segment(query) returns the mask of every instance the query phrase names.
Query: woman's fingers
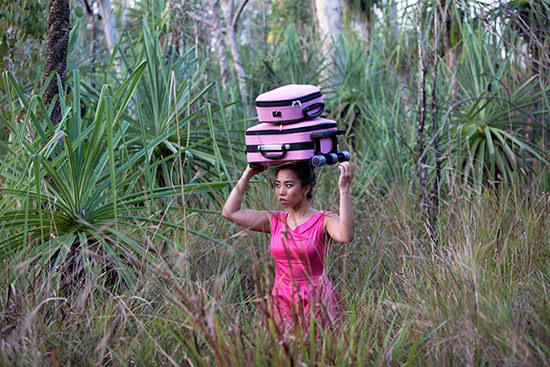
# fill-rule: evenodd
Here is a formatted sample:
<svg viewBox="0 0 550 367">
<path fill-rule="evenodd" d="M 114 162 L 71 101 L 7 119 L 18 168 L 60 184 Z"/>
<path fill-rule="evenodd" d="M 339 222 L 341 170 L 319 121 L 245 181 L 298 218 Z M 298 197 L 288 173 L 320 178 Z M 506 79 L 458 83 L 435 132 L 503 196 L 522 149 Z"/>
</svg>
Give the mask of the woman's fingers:
<svg viewBox="0 0 550 367">
<path fill-rule="evenodd" d="M 353 175 L 353 170 L 351 165 L 350 162 L 346 161 L 339 163 L 339 167 L 342 173 L 342 174 L 349 175 Z"/>
<path fill-rule="evenodd" d="M 351 165 L 348 161 L 343 161 L 345 162 L 341 162 L 338 166 L 341 172 L 340 179 L 340 183 L 343 185 L 349 184 L 351 182 L 353 175 L 353 169 Z"/>
<path fill-rule="evenodd" d="M 262 166 L 258 167 L 254 167 L 254 168 L 249 165 L 248 165 L 245 171 L 250 173 L 250 176 L 253 176 L 258 174 L 266 170 L 267 168 L 268 167 Z"/>
</svg>

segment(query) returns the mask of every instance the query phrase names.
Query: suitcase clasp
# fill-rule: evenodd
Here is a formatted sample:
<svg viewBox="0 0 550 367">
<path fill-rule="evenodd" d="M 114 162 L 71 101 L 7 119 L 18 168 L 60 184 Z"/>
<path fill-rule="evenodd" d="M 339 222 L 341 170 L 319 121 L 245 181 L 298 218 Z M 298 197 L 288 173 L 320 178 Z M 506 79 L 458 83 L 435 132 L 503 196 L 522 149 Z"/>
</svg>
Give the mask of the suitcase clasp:
<svg viewBox="0 0 550 367">
<path fill-rule="evenodd" d="M 296 100 L 292 102 L 291 107 L 292 108 L 296 107 L 297 106 L 301 107 L 301 105 L 302 105 L 300 100 Z"/>
</svg>

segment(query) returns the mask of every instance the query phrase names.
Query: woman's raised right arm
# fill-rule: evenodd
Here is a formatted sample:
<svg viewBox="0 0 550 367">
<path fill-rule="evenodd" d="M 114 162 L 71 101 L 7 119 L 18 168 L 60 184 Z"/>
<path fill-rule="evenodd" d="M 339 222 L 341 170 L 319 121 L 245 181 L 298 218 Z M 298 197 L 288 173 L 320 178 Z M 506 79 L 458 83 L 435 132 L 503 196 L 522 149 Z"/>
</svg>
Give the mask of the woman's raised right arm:
<svg viewBox="0 0 550 367">
<path fill-rule="evenodd" d="M 260 211 L 248 209 L 242 209 L 241 206 L 243 197 L 250 179 L 256 174 L 261 172 L 266 169 L 257 170 L 248 166 L 231 192 L 224 205 L 222 212 L 222 216 L 234 223 L 252 230 L 269 233 L 271 230 L 271 211 Z"/>
</svg>

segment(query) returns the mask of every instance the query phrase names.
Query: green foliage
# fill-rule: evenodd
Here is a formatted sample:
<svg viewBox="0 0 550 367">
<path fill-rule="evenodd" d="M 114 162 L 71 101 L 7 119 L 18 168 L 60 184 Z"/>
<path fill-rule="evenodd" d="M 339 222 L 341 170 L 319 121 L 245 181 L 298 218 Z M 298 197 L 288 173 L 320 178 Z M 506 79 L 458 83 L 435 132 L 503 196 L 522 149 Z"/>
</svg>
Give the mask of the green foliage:
<svg viewBox="0 0 550 367">
<path fill-rule="evenodd" d="M 518 32 L 524 40 L 529 50 L 528 56 L 530 60 L 531 66 L 534 72 L 538 71 L 545 73 L 550 66 L 550 54 L 548 50 L 550 45 L 550 36 L 547 31 L 550 26 L 550 2 L 546 1 L 522 0 L 511 0 L 506 3 L 506 6 L 495 9 L 496 14 L 503 17 L 510 25 L 511 29 Z"/>
<path fill-rule="evenodd" d="M 290 25 L 294 25 L 301 31 L 300 33 L 309 31 L 310 25 L 314 23 L 314 15 L 313 2 L 306 0 L 280 0 L 272 3 L 271 14 L 269 14 L 270 28 L 277 34 L 281 33 Z"/>
<path fill-rule="evenodd" d="M 499 55 L 500 45 L 496 39 L 494 47 L 488 47 L 482 40 L 483 34 L 465 26 L 464 33 L 470 34 L 464 37 L 462 57 L 458 66 L 456 80 L 459 87 L 455 90 L 458 101 L 447 110 L 446 115 L 450 120 L 450 135 L 452 142 L 446 141 L 451 144 L 452 151 L 450 160 L 456 162 L 453 167 L 462 173 L 465 183 L 472 181 L 477 185 L 489 182 L 510 182 L 515 178 L 514 171 L 521 176 L 532 173 L 533 163 L 537 161 L 543 164 L 547 164 L 540 147 L 529 139 L 529 135 L 534 133 L 536 126 L 542 125 L 542 118 L 547 112 L 549 107 L 543 97 L 550 91 L 536 76 L 521 83 L 510 77 L 510 62 Z"/>
<path fill-rule="evenodd" d="M 339 39 L 338 47 L 342 50 L 340 59 L 335 60 L 338 72 L 337 79 L 341 81 L 338 85 L 327 89 L 332 98 L 327 101 L 329 116 L 337 121 L 342 128 L 346 129 L 346 136 L 341 141 L 341 146 L 350 148 L 355 163 L 360 167 L 358 183 L 373 183 L 383 192 L 388 192 L 395 183 L 406 184 L 410 169 L 414 164 L 412 155 L 407 146 L 411 144 L 410 123 L 411 117 L 407 107 L 403 105 L 402 95 L 393 91 L 399 87 L 400 79 L 385 67 L 385 60 L 375 47 L 367 55 L 366 44 L 359 38 L 351 35 Z"/>
<path fill-rule="evenodd" d="M 5 267 L 0 280 L 0 365 L 232 365 L 439 366 L 444 365 L 531 366 L 550 365 L 549 272 L 549 176 L 544 136 L 548 127 L 549 94 L 545 67 L 525 73 L 533 55 L 519 52 L 533 45 L 509 22 L 488 30 L 457 6 L 478 2 L 438 2 L 459 18 L 446 31 L 459 63 L 448 68 L 443 54 L 438 72 L 436 103 L 439 115 L 428 106 L 426 136 L 437 121 L 446 179 L 437 221 L 438 241 L 429 235 L 411 184 L 416 168 L 418 53 L 414 25 L 401 26 L 389 6 L 380 10 L 367 51 L 366 41 L 350 33 L 339 40 L 340 58 L 320 54 L 310 1 L 276 1 L 267 11 L 268 42 L 264 54 L 258 37 L 242 48 L 252 98 L 267 89 L 290 83 L 322 84 L 329 118 L 334 118 L 347 133 L 340 146 L 351 151 L 356 170 L 353 190 L 357 237 L 351 244 L 333 246 L 327 270 L 347 310 L 340 329 L 283 339 L 265 312 L 274 276 L 267 236 L 242 230 L 220 219 L 218 211 L 228 186 L 222 179 L 237 176 L 246 163 L 242 152 L 243 132 L 255 118 L 253 108 L 244 102 L 232 103 L 236 83 L 223 90 L 213 83 L 218 67 L 196 55 L 212 53 L 209 33 L 185 16 L 184 43 L 197 41 L 197 47 L 179 55 L 168 44 L 169 36 L 161 32 L 168 18 L 164 1 L 138 1 L 129 18 L 146 20 L 130 23 L 118 54 L 119 70 L 101 59 L 107 50 L 97 50 L 98 62 L 89 63 L 83 19 L 73 21 L 66 91 L 59 97 L 64 115 L 62 123 L 53 128 L 36 86 L 5 72 L 2 80 L 0 126 L 6 126 L 0 145 L 0 256 Z M 320 209 L 338 211 L 337 168 L 322 167 L 314 205 Z M 274 208 L 267 178 L 260 177 L 247 188 L 246 207 Z M 434 37 L 429 1 L 422 4 L 428 69 L 427 96 L 432 92 Z M 203 14 L 204 2 L 185 2 L 184 12 Z M 433 173 L 433 142 L 427 137 L 428 171 Z M 544 20 L 544 11 L 536 10 L 535 21 Z M 547 2 L 528 2 L 543 9 Z M 337 63 L 327 70 L 326 61 Z M 366 2 L 350 1 L 358 7 Z"/>
<path fill-rule="evenodd" d="M 25 1 L 17 2 L 0 0 L 0 66 L 3 71 L 10 70 L 23 83 L 25 91 L 29 90 L 35 85 L 41 81 L 42 76 L 41 72 L 43 60 L 43 45 L 47 31 L 47 23 L 48 5 L 48 1 L 44 0 L 36 1 Z M 0 95 L 0 115 L 7 118 L 6 102 L 3 95 Z M 8 139 L 8 128 L 0 122 L 0 142 Z M 2 83 L 0 79 L 0 89 L 4 89 Z"/>
<path fill-rule="evenodd" d="M 122 9 L 122 7 L 116 8 L 120 11 L 128 10 L 128 19 L 140 19 L 145 18 L 149 26 L 153 29 L 161 28 L 166 20 L 166 15 L 165 11 L 166 7 L 166 0 L 137 0 L 132 6 L 127 9 Z M 126 25 L 126 30 L 132 34 L 138 34 L 142 31 L 142 27 L 139 22 L 131 22 Z"/>
<path fill-rule="evenodd" d="M 268 70 L 266 83 L 266 87 L 270 88 L 277 86 L 294 83 L 297 84 L 312 84 L 317 85 L 321 83 L 326 66 L 325 60 L 327 56 L 320 53 L 320 42 L 310 28 L 302 35 L 294 24 L 289 24 L 280 34 L 276 34 L 273 44 L 264 62 Z"/>
<path fill-rule="evenodd" d="M 92 274 L 94 268 L 112 273 L 126 284 L 135 282 L 136 270 L 142 261 L 148 261 L 152 257 L 142 236 L 156 232 L 148 227 L 161 223 L 168 228 L 180 226 L 162 218 L 156 207 L 159 200 L 185 193 L 215 190 L 216 184 L 201 185 L 195 184 L 143 189 L 142 184 L 143 171 L 135 167 L 153 147 L 148 142 L 141 150 L 129 150 L 123 141 L 132 121 L 126 121 L 127 109 L 147 65 L 142 61 L 116 91 L 105 84 L 96 105 L 90 106 L 82 119 L 80 109 L 73 109 L 62 103 L 64 119 L 55 129 L 48 120 L 41 122 L 38 116 L 47 114 L 40 96 L 26 100 L 10 73 L 4 76 L 5 83 L 11 87 L 9 93 L 15 93 L 24 107 L 26 119 L 22 127 L 13 131 L 18 137 L 10 146 L 5 147 L 5 161 L 1 176 L 7 186 L 0 189 L 4 204 L 0 216 L 1 232 L 0 252 L 2 259 L 22 252 L 30 257 L 38 272 L 52 270 L 51 275 L 60 275 L 65 282 L 77 281 L 82 274 Z M 73 106 L 80 106 L 79 79 L 78 72 L 73 79 Z M 24 126 L 31 124 L 40 137 L 28 143 L 24 135 Z M 178 245 L 159 234 L 159 238 L 174 246 Z M 8 126 L 16 127 L 15 121 L 11 121 Z"/>
<path fill-rule="evenodd" d="M 45 39 L 47 32 L 47 25 L 48 9 L 48 1 L 44 0 L 36 1 L 25 1 L 17 2 L 2 0 L 0 4 L 0 62 L 3 70 L 11 70 L 19 78 L 34 84 L 39 81 L 41 77 L 39 64 L 43 61 L 41 55 L 42 51 L 41 44 Z M 13 65 L 16 61 L 18 65 Z"/>
<path fill-rule="evenodd" d="M 128 116 L 130 124 L 124 136 L 126 148 L 132 152 L 146 149 L 145 164 L 147 168 L 155 162 L 161 162 L 154 171 L 154 175 L 166 185 L 180 183 L 180 173 L 185 183 L 189 182 L 199 168 L 208 173 L 216 164 L 216 157 L 207 112 L 207 106 L 201 103 L 214 83 L 208 83 L 205 87 L 201 77 L 204 73 L 206 65 L 198 60 L 194 55 L 194 48 L 179 56 L 165 44 L 163 48 L 160 39 L 160 33 L 152 34 L 144 18 L 142 22 L 143 30 L 137 50 L 133 45 L 134 43 L 128 40 L 130 47 L 128 56 L 122 55 L 126 68 L 132 68 L 143 60 L 148 61 L 143 76 L 137 86 L 135 95 L 132 97 L 137 108 L 136 113 Z M 179 157 L 183 160 L 184 172 L 174 168 Z"/>
</svg>

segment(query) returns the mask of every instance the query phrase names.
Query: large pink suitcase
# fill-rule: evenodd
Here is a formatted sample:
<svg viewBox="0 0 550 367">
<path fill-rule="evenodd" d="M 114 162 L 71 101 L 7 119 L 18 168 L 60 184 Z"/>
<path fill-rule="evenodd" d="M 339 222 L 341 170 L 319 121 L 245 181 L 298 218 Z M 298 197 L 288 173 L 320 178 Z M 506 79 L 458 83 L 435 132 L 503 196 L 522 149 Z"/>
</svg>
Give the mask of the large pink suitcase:
<svg viewBox="0 0 550 367">
<path fill-rule="evenodd" d="M 336 121 L 321 118 L 317 118 L 291 124 L 283 124 L 277 125 L 270 123 L 260 123 L 247 129 L 245 138 L 247 159 L 250 166 L 271 166 L 283 164 L 287 162 L 309 160 L 313 166 L 320 166 L 324 164 L 334 164 L 340 161 L 349 160 L 350 156 L 348 152 L 338 152 L 337 136 L 345 132 L 337 129 Z"/>
<path fill-rule="evenodd" d="M 289 84 L 261 94 L 256 98 L 255 102 L 258 118 L 260 122 L 285 123 L 291 123 L 306 119 L 311 119 L 320 116 L 324 110 L 324 104 L 322 94 L 319 88 L 312 85 L 300 84 Z"/>
</svg>

